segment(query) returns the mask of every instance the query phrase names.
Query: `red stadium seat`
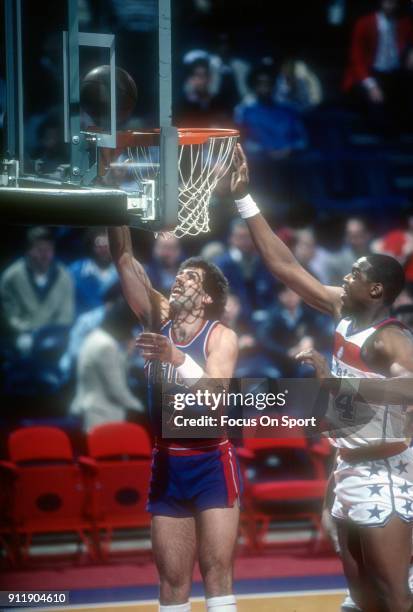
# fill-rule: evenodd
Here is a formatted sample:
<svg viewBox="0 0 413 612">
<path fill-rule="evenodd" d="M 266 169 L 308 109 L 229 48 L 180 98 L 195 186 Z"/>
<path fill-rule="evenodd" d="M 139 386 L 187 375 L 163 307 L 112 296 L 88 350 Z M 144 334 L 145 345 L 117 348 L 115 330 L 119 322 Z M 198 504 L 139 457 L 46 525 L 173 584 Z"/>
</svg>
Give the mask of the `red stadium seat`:
<svg viewBox="0 0 413 612">
<path fill-rule="evenodd" d="M 88 445 L 89 457 L 82 460 L 88 466 L 93 490 L 93 518 L 99 533 L 103 532 L 101 539 L 101 551 L 103 558 L 107 557 L 114 530 L 125 528 L 148 528 L 150 524 L 150 516 L 145 509 L 149 485 L 152 459 L 152 449 L 149 435 L 143 427 L 135 424 L 123 423 L 111 423 L 97 426 L 88 433 Z"/>
<path fill-rule="evenodd" d="M 328 442 L 320 443 L 313 446 L 309 445 L 301 430 L 297 430 L 292 437 L 267 438 L 244 439 L 244 446 L 238 451 L 243 467 L 245 491 L 244 498 L 243 530 L 249 547 L 255 549 L 262 549 L 272 521 L 310 521 L 317 539 L 322 534 L 321 525 L 321 512 L 328 479 L 326 457 L 330 454 Z"/>
<path fill-rule="evenodd" d="M 33 535 L 55 533 L 75 533 L 83 543 L 92 558 L 96 556 L 94 548 L 87 534 L 91 534 L 91 523 L 87 513 L 88 504 L 83 471 L 79 465 L 75 463 L 69 439 L 63 431 L 53 427 L 29 427 L 16 430 L 10 434 L 8 441 L 9 457 L 14 475 L 11 494 L 10 523 L 12 531 L 19 539 L 21 556 L 23 560 L 27 558 Z"/>
</svg>

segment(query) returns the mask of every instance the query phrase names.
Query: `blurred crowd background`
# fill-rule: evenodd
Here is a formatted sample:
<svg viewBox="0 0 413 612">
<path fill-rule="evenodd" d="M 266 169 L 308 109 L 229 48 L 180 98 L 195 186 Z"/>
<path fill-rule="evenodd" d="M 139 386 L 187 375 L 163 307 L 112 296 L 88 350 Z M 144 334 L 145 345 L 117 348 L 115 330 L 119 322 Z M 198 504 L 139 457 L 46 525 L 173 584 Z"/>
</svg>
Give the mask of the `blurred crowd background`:
<svg viewBox="0 0 413 612">
<path fill-rule="evenodd" d="M 303 265 L 324 283 L 340 286 L 354 259 L 374 251 L 393 254 L 405 266 L 407 287 L 394 305 L 394 314 L 410 325 L 413 319 L 413 14 L 411 4 L 398 0 L 320 0 L 270 3 L 263 0 L 181 0 L 173 2 L 174 122 L 177 126 L 236 127 L 251 166 L 251 191 L 273 227 Z M 6 433 L 18 425 L 44 421 L 63 425 L 74 435 L 102 422 L 125 419 L 146 423 L 144 365 L 133 344 L 140 327 L 124 302 L 103 229 L 9 227 L 2 230 L 0 294 L 2 312 L 0 342 L 1 430 Z M 261 263 L 244 222 L 236 217 L 226 183 L 219 186 L 211 204 L 212 233 L 192 239 L 166 239 L 137 231 L 132 234 L 136 256 L 143 262 L 153 285 L 167 295 L 181 260 L 198 253 L 219 265 L 229 280 L 230 294 L 224 322 L 238 333 L 240 344 L 237 377 L 284 377 L 311 376 L 311 371 L 294 362 L 295 353 L 311 346 L 330 356 L 334 322 L 304 305 L 298 295 L 275 281 Z M 30 94 L 25 103 L 27 163 L 40 173 L 54 173 L 68 153 L 62 141 L 61 93 L 62 75 L 56 58 L 59 50 L 58 31 L 66 16 L 61 1 L 45 19 L 30 2 L 25 5 L 25 74 Z M 156 76 L 156 42 L 157 5 L 151 0 L 79 0 L 81 30 L 116 33 L 117 63 L 136 79 L 139 100 L 132 116 L 119 128 L 156 126 Z M 0 72 L 0 123 L 5 117 L 4 52 Z"/>
</svg>

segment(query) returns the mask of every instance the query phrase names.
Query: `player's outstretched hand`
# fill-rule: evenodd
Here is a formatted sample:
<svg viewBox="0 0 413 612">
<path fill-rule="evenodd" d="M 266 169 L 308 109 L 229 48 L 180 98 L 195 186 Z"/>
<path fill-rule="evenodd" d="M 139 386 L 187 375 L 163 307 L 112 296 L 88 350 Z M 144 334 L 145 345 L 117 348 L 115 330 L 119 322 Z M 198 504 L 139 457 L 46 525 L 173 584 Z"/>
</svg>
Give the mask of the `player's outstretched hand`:
<svg viewBox="0 0 413 612">
<path fill-rule="evenodd" d="M 299 352 L 295 357 L 296 360 L 314 367 L 315 371 L 316 377 L 320 379 L 323 378 L 330 378 L 332 375 L 327 361 L 325 357 L 317 351 L 313 349 L 308 350 Z"/>
<path fill-rule="evenodd" d="M 182 361 L 180 358 L 180 351 L 168 338 L 160 334 L 145 332 L 137 336 L 136 345 L 140 350 L 144 358 L 149 360 L 154 359 L 179 365 Z"/>
<path fill-rule="evenodd" d="M 246 157 L 240 144 L 237 144 L 234 150 L 233 159 L 233 171 L 231 177 L 231 192 L 234 199 L 241 199 L 247 195 L 249 191 L 249 171 Z"/>
</svg>

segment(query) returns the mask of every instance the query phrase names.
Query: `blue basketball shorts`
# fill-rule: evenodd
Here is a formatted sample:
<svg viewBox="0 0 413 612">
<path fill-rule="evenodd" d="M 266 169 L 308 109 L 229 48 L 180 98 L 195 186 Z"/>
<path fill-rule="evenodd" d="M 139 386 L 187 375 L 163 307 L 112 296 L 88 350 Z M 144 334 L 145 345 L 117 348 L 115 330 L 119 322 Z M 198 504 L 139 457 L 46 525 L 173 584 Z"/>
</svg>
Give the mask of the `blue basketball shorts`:
<svg viewBox="0 0 413 612">
<path fill-rule="evenodd" d="M 152 472 L 147 509 L 151 514 L 175 517 L 191 517 L 202 511 L 213 508 L 223 508 L 232 507 L 236 501 L 240 499 L 242 485 L 239 467 L 234 448 L 230 442 L 226 441 L 210 451 L 203 451 L 192 449 L 181 449 L 173 450 L 156 447 L 153 452 Z"/>
</svg>

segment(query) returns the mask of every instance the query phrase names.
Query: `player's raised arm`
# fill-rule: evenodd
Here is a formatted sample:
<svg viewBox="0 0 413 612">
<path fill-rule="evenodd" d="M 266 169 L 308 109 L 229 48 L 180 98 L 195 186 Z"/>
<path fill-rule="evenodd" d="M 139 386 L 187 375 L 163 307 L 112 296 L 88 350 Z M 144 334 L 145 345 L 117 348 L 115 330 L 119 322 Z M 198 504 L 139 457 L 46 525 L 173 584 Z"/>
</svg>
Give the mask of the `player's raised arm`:
<svg viewBox="0 0 413 612">
<path fill-rule="evenodd" d="M 112 227 L 108 228 L 108 232 L 111 254 L 119 274 L 123 291 L 126 299 L 129 305 L 146 329 L 151 329 L 156 327 L 157 323 L 167 318 L 169 307 L 167 300 L 158 292 L 153 288 L 152 284 L 143 267 L 133 255 L 132 242 L 129 228 L 126 225 L 121 227 Z"/>
<path fill-rule="evenodd" d="M 245 219 L 256 247 L 270 272 L 282 282 L 301 296 L 306 303 L 320 310 L 336 317 L 340 317 L 342 290 L 338 287 L 330 287 L 322 285 L 319 281 L 305 270 L 286 246 L 276 235 L 272 230 L 251 197 L 248 193 L 249 185 L 249 177 L 247 160 L 241 146 L 237 145 L 234 155 L 234 171 L 231 178 L 231 190 L 241 217 Z"/>
</svg>

